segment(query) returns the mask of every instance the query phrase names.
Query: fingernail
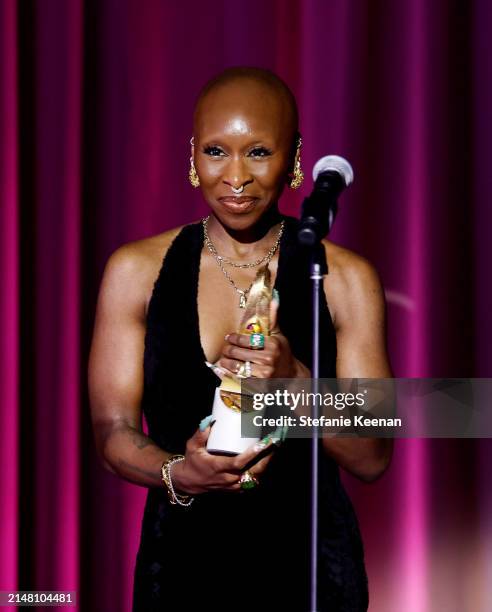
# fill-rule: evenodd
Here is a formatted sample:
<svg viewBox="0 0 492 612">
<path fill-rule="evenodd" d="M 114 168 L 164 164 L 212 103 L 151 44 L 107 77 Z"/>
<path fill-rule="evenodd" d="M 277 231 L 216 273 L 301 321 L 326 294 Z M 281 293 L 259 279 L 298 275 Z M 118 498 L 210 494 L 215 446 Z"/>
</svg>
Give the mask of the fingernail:
<svg viewBox="0 0 492 612">
<path fill-rule="evenodd" d="M 230 335 L 231 334 L 226 334 L 224 338 L 226 341 L 227 341 Z"/>
<path fill-rule="evenodd" d="M 278 304 L 280 303 L 279 294 L 278 290 L 275 287 L 272 292 L 272 296 L 273 298 L 277 303 Z"/>
<path fill-rule="evenodd" d="M 270 434 L 273 443 L 277 445 L 280 445 L 286 439 L 288 431 L 288 427 L 280 426 Z"/>
<path fill-rule="evenodd" d="M 257 453 L 265 448 L 272 442 L 272 439 L 269 434 L 262 439 L 256 443 L 255 442 L 254 449 Z"/>
<path fill-rule="evenodd" d="M 222 379 L 222 375 L 226 375 L 228 374 L 227 370 L 215 364 L 213 364 L 205 360 L 205 364 L 213 371 L 215 375 Z"/>
<path fill-rule="evenodd" d="M 205 430 L 209 425 L 212 419 L 212 414 L 210 414 L 202 419 L 199 425 L 199 428 L 201 432 L 205 431 Z"/>
</svg>

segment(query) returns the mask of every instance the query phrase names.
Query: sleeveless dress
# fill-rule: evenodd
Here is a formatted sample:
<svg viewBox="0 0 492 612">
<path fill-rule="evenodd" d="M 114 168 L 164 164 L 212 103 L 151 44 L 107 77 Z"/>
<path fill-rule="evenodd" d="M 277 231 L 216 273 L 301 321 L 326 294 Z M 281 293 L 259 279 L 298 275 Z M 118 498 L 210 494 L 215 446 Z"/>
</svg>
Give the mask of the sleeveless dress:
<svg viewBox="0 0 492 612">
<path fill-rule="evenodd" d="M 141 529 L 141 537 L 134 575 L 133 612 L 172 611 L 210 609 L 215 611 L 266 610 L 274 609 L 304 612 L 309 610 L 310 440 L 292 438 L 276 450 L 257 488 L 241 493 L 210 492 L 196 496 L 189 509 L 169 504 L 165 488 L 149 488 Z M 211 412 L 215 388 L 220 381 L 205 364 L 205 355 L 200 342 L 197 299 L 200 260 L 203 243 L 202 223 L 186 225 L 174 240 L 165 257 L 149 303 L 144 356 L 144 388 L 142 404 L 151 439 L 162 448 L 173 453 L 184 453 L 186 441 L 194 434 L 201 419 Z M 362 543 L 357 520 L 351 503 L 341 483 L 337 464 L 323 451 L 320 444 L 318 611 L 359 612 L 368 610 L 368 591 Z M 289 341 L 293 355 L 311 368 L 311 318 L 309 263 L 307 255 L 296 243 L 297 219 L 284 216 L 286 223 L 280 246 L 276 285 L 280 298 L 278 325 Z M 320 373 L 322 377 L 335 377 L 336 339 L 331 317 L 323 293 L 320 299 L 321 356 Z"/>
</svg>

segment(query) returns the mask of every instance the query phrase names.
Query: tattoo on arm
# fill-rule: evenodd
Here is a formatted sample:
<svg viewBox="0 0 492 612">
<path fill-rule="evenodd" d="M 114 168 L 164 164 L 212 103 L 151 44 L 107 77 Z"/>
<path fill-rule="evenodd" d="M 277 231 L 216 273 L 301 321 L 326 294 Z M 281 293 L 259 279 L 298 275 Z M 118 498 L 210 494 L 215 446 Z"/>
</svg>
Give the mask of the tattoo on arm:
<svg viewBox="0 0 492 612">
<path fill-rule="evenodd" d="M 119 461 L 119 466 L 128 472 L 132 472 L 135 474 L 140 474 L 150 479 L 159 485 L 161 482 L 161 476 L 153 472 L 143 469 L 136 465 L 132 465 L 121 459 Z"/>
<path fill-rule="evenodd" d="M 132 442 L 138 449 L 142 449 L 152 444 L 154 444 L 152 440 L 147 436 L 143 434 L 134 428 L 130 427 L 129 429 Z"/>
</svg>

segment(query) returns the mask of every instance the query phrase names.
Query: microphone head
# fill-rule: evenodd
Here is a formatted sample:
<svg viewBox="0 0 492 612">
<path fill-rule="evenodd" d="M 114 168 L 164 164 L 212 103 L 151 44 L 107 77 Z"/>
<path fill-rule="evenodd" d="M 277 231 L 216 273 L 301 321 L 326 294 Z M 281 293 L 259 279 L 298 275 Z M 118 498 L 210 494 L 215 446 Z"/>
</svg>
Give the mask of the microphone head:
<svg viewBox="0 0 492 612">
<path fill-rule="evenodd" d="M 341 175 L 347 188 L 353 181 L 354 175 L 352 167 L 348 161 L 342 157 L 335 155 L 330 155 L 322 158 L 317 161 L 313 168 L 313 179 L 315 183 L 319 175 L 323 172 L 334 171 Z"/>
</svg>

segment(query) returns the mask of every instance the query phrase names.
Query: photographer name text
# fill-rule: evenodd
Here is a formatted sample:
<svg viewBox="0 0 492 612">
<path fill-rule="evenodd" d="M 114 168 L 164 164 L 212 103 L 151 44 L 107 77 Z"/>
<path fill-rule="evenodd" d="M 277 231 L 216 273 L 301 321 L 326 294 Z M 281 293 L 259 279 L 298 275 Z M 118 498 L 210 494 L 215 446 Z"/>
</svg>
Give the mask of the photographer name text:
<svg viewBox="0 0 492 612">
<path fill-rule="evenodd" d="M 353 417 L 333 417 L 333 418 L 322 416 L 318 418 L 314 418 L 310 416 L 302 415 L 298 417 L 289 416 L 269 417 L 264 417 L 261 415 L 255 415 L 252 420 L 254 427 L 365 427 L 402 427 L 402 418 L 372 418 L 361 415 L 357 415 Z"/>
</svg>

